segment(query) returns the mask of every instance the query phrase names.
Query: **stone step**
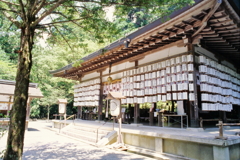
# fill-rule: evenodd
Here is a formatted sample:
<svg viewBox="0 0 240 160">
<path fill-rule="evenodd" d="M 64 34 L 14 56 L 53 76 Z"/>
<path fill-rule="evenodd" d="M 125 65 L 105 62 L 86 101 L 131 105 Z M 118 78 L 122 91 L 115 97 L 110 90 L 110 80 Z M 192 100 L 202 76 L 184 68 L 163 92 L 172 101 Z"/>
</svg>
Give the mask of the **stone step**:
<svg viewBox="0 0 240 160">
<path fill-rule="evenodd" d="M 91 137 L 96 137 L 97 136 L 97 132 L 91 132 L 83 130 L 79 130 L 72 128 L 70 128 L 66 130 L 65 131 L 78 134 Z M 108 135 L 106 134 L 98 133 L 98 137 L 105 137 L 103 136 Z"/>
<path fill-rule="evenodd" d="M 71 127 L 77 130 L 85 131 L 90 132 L 97 133 L 97 129 L 98 131 L 98 133 L 101 134 L 108 134 L 109 132 L 109 130 L 106 130 L 94 128 L 89 128 L 85 126 L 78 126 L 74 125 L 76 126 Z"/>
<path fill-rule="evenodd" d="M 66 131 L 62 131 L 61 133 L 66 135 L 69 136 L 82 140 L 91 142 L 92 143 L 96 143 L 97 141 L 96 142 L 96 137 L 92 137 L 79 134 L 71 132 Z M 100 138 L 99 139 L 100 141 Z"/>
<path fill-rule="evenodd" d="M 108 122 L 107 123 L 103 122 L 100 123 L 98 122 L 93 123 L 92 121 L 88 122 L 90 121 L 82 120 L 77 120 L 74 124 L 75 127 L 83 127 L 95 129 L 99 128 L 99 129 L 108 131 L 112 131 L 113 129 L 113 124 Z"/>
</svg>

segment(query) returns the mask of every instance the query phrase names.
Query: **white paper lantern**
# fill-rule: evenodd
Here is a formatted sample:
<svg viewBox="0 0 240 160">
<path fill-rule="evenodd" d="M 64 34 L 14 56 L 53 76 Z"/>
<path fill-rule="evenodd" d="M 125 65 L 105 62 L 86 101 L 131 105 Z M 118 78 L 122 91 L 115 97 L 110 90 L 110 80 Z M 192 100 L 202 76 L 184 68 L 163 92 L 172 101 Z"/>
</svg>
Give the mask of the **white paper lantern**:
<svg viewBox="0 0 240 160">
<path fill-rule="evenodd" d="M 209 101 L 209 99 L 210 95 L 206 93 L 202 93 L 201 96 L 202 101 Z"/>
<path fill-rule="evenodd" d="M 152 78 L 156 78 L 157 76 L 157 72 L 152 72 Z"/>
<path fill-rule="evenodd" d="M 189 72 L 193 72 L 194 70 L 193 64 L 191 62 L 190 65 L 189 63 L 187 67 Z"/>
<path fill-rule="evenodd" d="M 204 64 L 206 64 L 206 57 L 201 55 L 200 57 L 199 55 L 199 63 Z"/>
<path fill-rule="evenodd" d="M 182 72 L 182 66 L 181 65 L 177 65 L 176 67 L 176 71 L 177 73 Z"/>
<path fill-rule="evenodd" d="M 172 74 L 171 76 L 172 82 L 177 82 L 177 78 L 175 74 Z"/>
<path fill-rule="evenodd" d="M 204 65 L 200 65 L 199 68 L 199 72 L 202 73 L 206 73 L 207 71 L 207 66 Z"/>
<path fill-rule="evenodd" d="M 160 93 L 162 93 L 162 91 L 161 86 L 157 86 L 157 91 L 158 95 Z"/>
<path fill-rule="evenodd" d="M 173 92 L 175 93 L 172 93 L 172 100 L 177 100 L 177 93 Z"/>
<path fill-rule="evenodd" d="M 166 92 L 166 88 L 167 87 L 163 86 L 161 88 L 161 93 L 165 94 Z"/>
<path fill-rule="evenodd" d="M 182 91 L 182 83 L 178 83 L 177 85 L 177 89 L 178 91 Z"/>
<path fill-rule="evenodd" d="M 187 62 L 193 62 L 193 55 L 187 55 Z"/>
<path fill-rule="evenodd" d="M 178 92 L 177 94 L 178 98 L 178 100 L 183 100 L 182 92 Z"/>
<path fill-rule="evenodd" d="M 166 60 L 166 67 L 169 67 L 171 65 L 170 60 Z"/>
<path fill-rule="evenodd" d="M 186 55 L 182 55 L 181 60 L 182 58 L 182 63 L 186 63 L 187 61 L 187 56 Z"/>
<path fill-rule="evenodd" d="M 166 74 L 170 74 L 171 72 L 171 68 L 170 67 L 166 67 Z"/>
<path fill-rule="evenodd" d="M 166 100 L 166 95 L 162 95 L 161 97 L 163 102 L 167 101 Z"/>
<path fill-rule="evenodd" d="M 167 87 L 166 88 L 167 92 L 171 92 L 171 85 L 169 84 L 165 86 Z"/>
<path fill-rule="evenodd" d="M 189 101 L 195 101 L 195 98 L 194 93 L 190 92 L 189 95 Z"/>
<path fill-rule="evenodd" d="M 152 96 L 152 102 L 155 102 L 153 103 L 157 102 L 157 96 Z"/>
<path fill-rule="evenodd" d="M 170 65 L 175 65 L 176 61 L 175 62 L 175 58 L 171 58 L 170 61 Z"/>
<path fill-rule="evenodd" d="M 193 74 L 191 73 L 189 74 L 188 75 L 188 81 L 193 81 Z"/>
<path fill-rule="evenodd" d="M 166 98 L 168 100 L 172 100 L 172 98 L 171 93 L 167 93 Z"/>
<path fill-rule="evenodd" d="M 148 65 L 148 72 L 152 71 L 152 65 Z"/>
<path fill-rule="evenodd" d="M 188 93 L 187 92 L 183 92 L 182 95 L 183 100 L 187 100 L 188 98 Z"/>
<path fill-rule="evenodd" d="M 181 57 L 176 57 L 176 64 L 180 64 L 182 61 L 181 62 Z"/>
<path fill-rule="evenodd" d="M 187 70 L 187 64 L 182 64 L 179 72 L 183 72 L 181 71 L 186 72 Z"/>
<path fill-rule="evenodd" d="M 177 91 L 177 86 L 174 82 L 174 84 L 172 84 L 172 91 Z"/>
<path fill-rule="evenodd" d="M 161 63 L 161 67 L 164 68 L 166 67 L 166 61 L 162 61 Z"/>
<path fill-rule="evenodd" d="M 202 103 L 202 110 L 205 111 L 209 110 L 208 103 Z"/>
<path fill-rule="evenodd" d="M 164 77 L 166 74 L 166 70 L 161 70 L 161 77 Z"/>
</svg>

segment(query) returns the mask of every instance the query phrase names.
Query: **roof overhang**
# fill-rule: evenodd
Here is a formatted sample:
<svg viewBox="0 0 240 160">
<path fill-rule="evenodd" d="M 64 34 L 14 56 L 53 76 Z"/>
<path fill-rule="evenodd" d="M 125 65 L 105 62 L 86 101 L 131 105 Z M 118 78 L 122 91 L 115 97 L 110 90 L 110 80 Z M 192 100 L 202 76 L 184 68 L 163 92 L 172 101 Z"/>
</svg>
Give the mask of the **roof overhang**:
<svg viewBox="0 0 240 160">
<path fill-rule="evenodd" d="M 201 1 L 197 0 L 194 6 L 182 9 L 181 12 L 177 11 L 174 13 L 169 21 L 162 23 L 162 20 L 160 19 L 123 38 L 106 47 L 107 52 L 103 54 L 99 51 L 89 55 L 89 56 L 83 58 L 84 61 L 80 67 L 74 68 L 71 64 L 61 69 L 51 72 L 54 76 L 72 79 L 79 80 L 81 76 L 87 73 L 98 70 L 100 68 L 108 67 L 109 64 L 113 65 L 121 61 L 146 54 L 158 48 L 166 47 L 171 44 L 181 45 L 183 46 L 189 43 L 200 45 L 214 53 L 219 60 L 226 60 L 230 62 L 239 70 L 240 53 L 239 55 L 240 39 L 240 18 L 231 5 L 227 0 L 220 1 L 214 0 L 209 0 Z M 185 41 L 186 37 L 192 41 Z"/>
<path fill-rule="evenodd" d="M 14 81 L 0 80 L 0 96 L 14 96 L 15 84 L 15 82 Z M 42 98 L 43 96 L 39 88 L 37 88 L 37 84 L 35 83 L 30 83 L 29 85 L 28 96 L 31 98 Z"/>
</svg>

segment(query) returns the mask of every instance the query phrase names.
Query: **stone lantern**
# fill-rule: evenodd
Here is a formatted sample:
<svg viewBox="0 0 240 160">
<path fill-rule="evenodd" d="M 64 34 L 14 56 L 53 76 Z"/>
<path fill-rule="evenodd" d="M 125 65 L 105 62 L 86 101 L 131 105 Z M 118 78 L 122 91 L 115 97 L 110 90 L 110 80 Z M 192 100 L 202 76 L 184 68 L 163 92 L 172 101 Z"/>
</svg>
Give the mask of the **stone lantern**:
<svg viewBox="0 0 240 160">
<path fill-rule="evenodd" d="M 66 120 L 66 110 L 67 100 L 65 99 L 58 99 L 59 109 L 60 120 L 61 120 L 61 116 L 64 116 L 64 120 Z"/>
</svg>

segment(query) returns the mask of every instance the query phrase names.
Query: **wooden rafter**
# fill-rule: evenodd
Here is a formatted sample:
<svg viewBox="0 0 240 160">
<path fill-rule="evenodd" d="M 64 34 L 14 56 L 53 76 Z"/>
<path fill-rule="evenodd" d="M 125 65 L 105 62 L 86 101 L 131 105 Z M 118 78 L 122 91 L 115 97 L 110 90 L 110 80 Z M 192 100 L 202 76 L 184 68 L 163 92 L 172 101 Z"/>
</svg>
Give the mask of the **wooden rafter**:
<svg viewBox="0 0 240 160">
<path fill-rule="evenodd" d="M 207 22 L 215 12 L 221 4 L 222 2 L 222 0 L 216 0 L 216 3 L 204 18 L 201 23 L 202 25 L 200 27 L 192 36 L 193 37 L 197 35 L 199 33 L 207 26 Z"/>
</svg>

